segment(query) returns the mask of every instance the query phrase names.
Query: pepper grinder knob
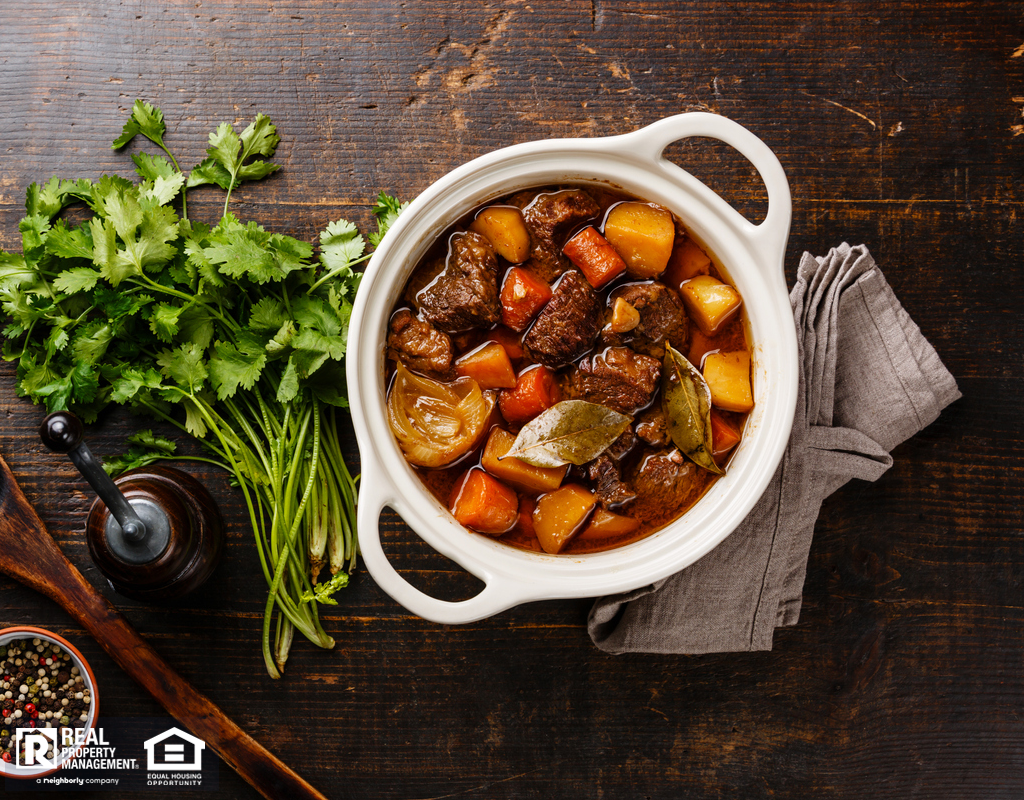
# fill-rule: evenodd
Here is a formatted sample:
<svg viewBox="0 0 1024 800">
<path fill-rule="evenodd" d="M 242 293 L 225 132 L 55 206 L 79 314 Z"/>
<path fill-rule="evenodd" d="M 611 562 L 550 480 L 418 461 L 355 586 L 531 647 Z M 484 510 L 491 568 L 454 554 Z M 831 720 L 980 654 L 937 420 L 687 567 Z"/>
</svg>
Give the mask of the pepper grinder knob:
<svg viewBox="0 0 1024 800">
<path fill-rule="evenodd" d="M 47 415 L 40 427 L 40 437 L 44 445 L 55 452 L 66 453 L 99 497 L 90 511 L 86 529 L 89 548 L 94 561 L 118 592 L 140 600 L 168 600 L 177 598 L 202 584 L 212 573 L 223 551 L 223 535 L 220 517 L 212 498 L 201 484 L 188 474 L 171 468 L 155 467 L 127 472 L 114 481 L 104 470 L 83 439 L 83 425 L 75 415 L 65 410 Z"/>
<path fill-rule="evenodd" d="M 132 563 L 146 563 L 161 553 L 168 542 L 169 524 L 166 515 L 159 507 L 148 504 L 136 510 L 102 467 L 83 440 L 83 425 L 71 412 L 59 411 L 47 416 L 40 427 L 40 436 L 43 444 L 55 452 L 66 453 L 109 510 L 120 529 L 112 533 L 110 544 L 118 556 Z M 149 528 L 142 515 L 149 519 Z"/>
</svg>

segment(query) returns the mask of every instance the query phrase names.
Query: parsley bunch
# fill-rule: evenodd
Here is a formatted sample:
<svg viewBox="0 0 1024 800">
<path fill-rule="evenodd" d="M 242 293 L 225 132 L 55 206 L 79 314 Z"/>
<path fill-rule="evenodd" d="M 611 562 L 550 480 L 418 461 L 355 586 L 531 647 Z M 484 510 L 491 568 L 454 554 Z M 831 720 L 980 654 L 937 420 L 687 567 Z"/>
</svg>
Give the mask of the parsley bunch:
<svg viewBox="0 0 1024 800">
<path fill-rule="evenodd" d="M 320 647 L 334 646 L 318 619 L 318 603 L 333 603 L 332 593 L 345 585 L 356 558 L 355 519 L 356 488 L 342 455 L 335 410 L 345 407 L 343 360 L 352 303 L 361 276 L 351 268 L 366 258 L 364 238 L 345 220 L 331 222 L 320 235 L 318 256 L 309 243 L 238 220 L 228 209 L 232 190 L 244 181 L 258 180 L 279 169 L 271 160 L 280 138 L 269 118 L 261 114 L 240 134 L 225 122 L 209 135 L 207 157 L 185 174 L 164 143 L 165 126 L 161 110 L 138 99 L 113 149 L 122 148 L 139 133 L 157 145 L 163 153 L 132 155 L 141 183 L 106 175 L 97 180 L 53 180 L 27 188 L 21 254 L 0 251 L 0 299 L 10 322 L 3 330 L 3 358 L 17 361 L 17 392 L 52 411 L 70 409 L 89 423 L 110 403 L 122 404 L 170 423 L 200 440 L 209 456 L 202 459 L 228 469 L 242 491 L 256 537 L 263 574 L 269 586 L 262 640 L 266 668 L 272 677 L 280 677 L 296 629 Z M 127 454 L 107 464 L 112 473 L 175 456 L 175 443 L 146 431 L 131 437 Z M 188 219 L 185 191 L 208 183 L 226 190 L 224 214 L 214 227 Z M 404 207 L 382 193 L 374 209 L 379 230 L 369 238 L 374 246 Z M 83 202 L 92 214 L 75 226 L 61 215 L 66 206 Z M 325 565 L 333 577 L 323 585 L 317 582 Z"/>
</svg>

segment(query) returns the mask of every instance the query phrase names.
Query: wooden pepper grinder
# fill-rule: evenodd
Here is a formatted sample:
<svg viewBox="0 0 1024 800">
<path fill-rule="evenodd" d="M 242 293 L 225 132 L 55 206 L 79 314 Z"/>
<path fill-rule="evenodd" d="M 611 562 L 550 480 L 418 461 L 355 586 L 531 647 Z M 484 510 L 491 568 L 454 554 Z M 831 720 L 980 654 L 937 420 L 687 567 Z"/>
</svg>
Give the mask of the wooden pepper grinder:
<svg viewBox="0 0 1024 800">
<path fill-rule="evenodd" d="M 197 588 L 208 579 L 219 562 L 224 548 L 223 528 L 219 512 L 209 492 L 192 476 L 173 468 L 154 466 L 132 470 L 112 481 L 83 440 L 83 425 L 71 412 L 58 411 L 46 416 L 40 427 L 40 439 L 50 450 L 67 454 L 98 496 L 91 508 L 86 526 L 86 535 L 91 557 L 117 592 L 130 598 L 154 602 L 174 600 Z"/>
</svg>

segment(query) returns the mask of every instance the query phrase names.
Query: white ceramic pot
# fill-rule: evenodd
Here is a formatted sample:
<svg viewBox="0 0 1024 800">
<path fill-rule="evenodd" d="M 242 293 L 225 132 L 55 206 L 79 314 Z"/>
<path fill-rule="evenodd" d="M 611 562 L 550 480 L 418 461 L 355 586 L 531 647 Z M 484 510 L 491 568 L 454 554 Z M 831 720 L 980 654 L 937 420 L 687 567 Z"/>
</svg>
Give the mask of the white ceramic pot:
<svg viewBox="0 0 1024 800">
<path fill-rule="evenodd" d="M 364 565 L 380 586 L 398 602 L 422 618 L 446 624 L 473 622 L 524 602 L 543 599 L 599 596 L 638 588 L 689 566 L 725 539 L 740 523 L 764 491 L 783 454 L 791 428 L 797 393 L 798 372 L 796 335 L 782 266 L 791 218 L 791 199 L 785 173 L 772 151 L 748 130 L 723 117 L 700 112 L 669 117 L 636 132 L 607 138 L 545 140 L 508 147 L 473 160 L 437 181 L 411 203 L 385 238 L 367 267 L 351 319 L 347 374 L 351 407 L 361 460 L 358 532 Z M 388 318 L 409 276 L 431 243 L 453 222 L 480 204 L 521 189 L 548 184 L 609 184 L 670 209 L 713 252 L 742 295 L 753 341 L 753 385 L 755 404 L 726 477 L 719 479 L 700 501 L 675 522 L 644 539 L 610 551 L 581 555 L 553 555 L 522 551 L 464 529 L 426 489 L 404 459 L 385 417 L 385 349 Z M 761 225 L 751 224 L 704 184 L 661 155 L 669 143 L 690 137 L 710 137 L 730 144 L 755 166 L 767 189 L 770 206 Z M 380 542 L 378 523 L 382 508 L 392 507 L 426 542 L 482 580 L 486 586 L 476 597 L 460 602 L 440 601 L 414 588 L 389 564 Z"/>
</svg>

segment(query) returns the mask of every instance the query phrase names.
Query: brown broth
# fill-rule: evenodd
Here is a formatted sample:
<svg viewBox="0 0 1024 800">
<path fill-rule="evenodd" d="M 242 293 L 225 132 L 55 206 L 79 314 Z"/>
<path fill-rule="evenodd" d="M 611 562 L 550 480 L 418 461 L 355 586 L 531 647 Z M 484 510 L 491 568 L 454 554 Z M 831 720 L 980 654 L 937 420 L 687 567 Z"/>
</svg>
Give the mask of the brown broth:
<svg viewBox="0 0 1024 800">
<path fill-rule="evenodd" d="M 710 471 L 697 468 L 688 504 L 680 511 L 655 508 L 656 503 L 643 504 L 639 498 L 621 509 L 610 509 L 615 513 L 641 519 L 640 527 L 631 533 L 605 538 L 591 538 L 585 535 L 586 527 L 567 544 L 561 553 L 570 555 L 614 549 L 646 537 L 682 516 L 704 495 L 717 479 Z M 479 211 L 488 206 L 504 204 L 506 198 L 499 198 L 476 209 L 444 232 L 420 261 L 393 312 L 403 308 L 415 309 L 415 294 L 437 274 L 439 264 L 443 266 L 449 236 L 454 232 L 465 229 Z M 743 306 L 713 337 L 706 339 L 690 319 L 690 352 L 684 354 L 699 368 L 703 353 L 719 350 L 729 352 L 751 350 Z M 470 468 L 479 467 L 486 431 L 478 447 L 458 460 L 454 466 L 431 469 L 414 467 L 417 476 L 442 505 L 449 508 L 452 493 L 457 481 Z M 537 501 L 537 496 L 520 491 L 520 523 L 499 538 L 502 543 L 530 551 L 543 551 L 523 510 Z M 597 223 L 603 231 L 603 220 L 610 206 L 625 200 L 644 201 L 613 189 L 585 185 L 578 186 L 539 187 L 530 191 L 537 195 L 566 188 L 584 188 L 603 209 Z M 451 335 L 455 359 L 490 339 L 493 330 L 477 329 Z M 638 440 L 637 446 L 621 460 L 621 474 L 627 477 L 641 459 L 660 450 Z M 710 275 L 725 283 L 731 283 L 714 254 L 701 244 L 700 247 L 710 259 Z M 607 304 L 609 295 L 617 288 L 635 280 L 624 275 L 598 290 L 599 297 Z M 716 410 L 719 414 L 742 431 L 747 414 Z M 573 482 L 590 484 L 579 468 L 572 467 L 563 484 Z M 519 428 L 504 422 L 496 406 L 492 422 L 515 434 Z M 686 234 L 685 226 L 675 217 L 677 239 Z M 512 266 L 499 257 L 500 278 Z M 395 370 L 389 360 L 386 368 L 388 384 Z M 530 365 L 525 359 L 522 363 L 513 362 L 518 372 Z M 660 397 L 660 387 L 653 396 L 652 405 L 658 404 Z M 562 367 L 557 374 L 564 379 L 569 367 Z M 719 464 L 724 467 L 728 462 L 731 452 Z"/>
</svg>

